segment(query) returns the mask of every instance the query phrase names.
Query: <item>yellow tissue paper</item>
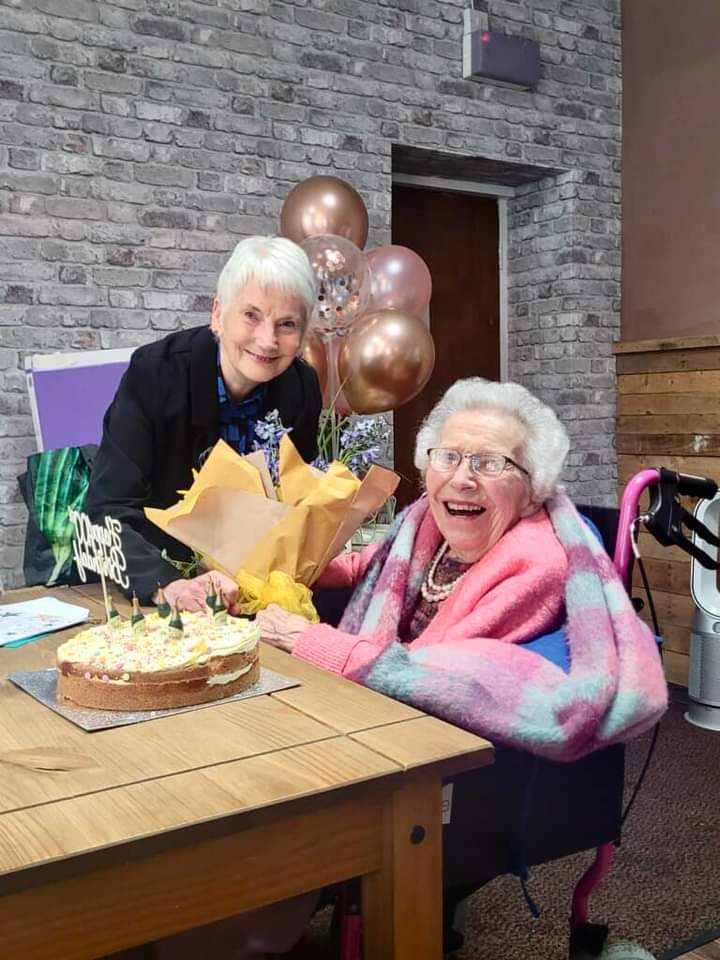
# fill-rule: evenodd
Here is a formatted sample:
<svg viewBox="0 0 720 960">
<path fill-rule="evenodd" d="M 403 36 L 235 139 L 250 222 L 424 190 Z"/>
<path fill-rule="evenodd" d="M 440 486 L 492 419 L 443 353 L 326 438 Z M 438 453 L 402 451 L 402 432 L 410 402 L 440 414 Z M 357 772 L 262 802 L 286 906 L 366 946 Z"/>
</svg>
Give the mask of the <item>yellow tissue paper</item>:
<svg viewBox="0 0 720 960">
<path fill-rule="evenodd" d="M 240 591 L 238 603 L 243 613 L 253 614 L 275 602 L 289 612 L 300 614 L 313 624 L 320 621 L 312 600 L 312 592 L 308 587 L 293 580 L 286 574 L 280 571 L 273 571 L 265 581 L 242 570 L 235 576 Z"/>
<path fill-rule="evenodd" d="M 219 439 L 183 499 L 169 509 L 145 508 L 146 516 L 164 531 L 202 555 L 207 566 L 230 574 L 241 587 L 246 602 L 260 610 L 273 601 L 295 612 L 311 611 L 310 587 L 368 516 L 373 514 L 395 490 L 400 477 L 385 468 L 372 466 L 362 481 L 340 462 L 333 462 L 325 474 L 304 463 L 287 434 L 281 438 L 279 453 L 279 499 L 272 485 L 262 452 L 242 457 Z"/>
</svg>

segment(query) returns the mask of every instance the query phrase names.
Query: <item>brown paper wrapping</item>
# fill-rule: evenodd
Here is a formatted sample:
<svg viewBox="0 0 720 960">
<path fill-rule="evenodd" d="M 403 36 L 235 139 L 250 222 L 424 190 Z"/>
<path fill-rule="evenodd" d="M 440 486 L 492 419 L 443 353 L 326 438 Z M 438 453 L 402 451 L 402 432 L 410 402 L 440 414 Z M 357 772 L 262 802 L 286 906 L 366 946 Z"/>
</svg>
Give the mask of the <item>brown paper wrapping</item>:
<svg viewBox="0 0 720 960">
<path fill-rule="evenodd" d="M 309 587 L 369 515 L 376 511 L 395 490 L 400 477 L 385 468 L 372 466 L 362 482 L 342 464 L 334 462 L 325 474 L 304 463 L 288 436 L 283 436 L 280 445 L 280 499 L 276 496 L 261 452 L 242 457 L 223 441 L 218 441 L 183 500 L 168 509 L 144 508 L 147 517 L 167 533 L 202 555 L 209 567 L 222 570 L 235 578 L 242 569 L 264 580 L 277 569 Z"/>
</svg>

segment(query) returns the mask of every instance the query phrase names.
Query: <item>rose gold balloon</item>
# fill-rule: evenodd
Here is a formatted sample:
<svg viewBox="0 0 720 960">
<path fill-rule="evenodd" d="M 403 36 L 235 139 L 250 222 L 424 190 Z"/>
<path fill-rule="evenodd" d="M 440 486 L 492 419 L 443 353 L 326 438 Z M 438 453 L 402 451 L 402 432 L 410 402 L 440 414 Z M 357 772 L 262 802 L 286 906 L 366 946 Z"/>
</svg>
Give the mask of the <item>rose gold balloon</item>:
<svg viewBox="0 0 720 960">
<path fill-rule="evenodd" d="M 421 257 L 409 248 L 397 245 L 388 245 L 373 249 L 365 255 L 372 274 L 372 280 L 369 310 L 394 309 L 402 311 L 416 317 L 422 317 L 428 307 L 432 292 L 432 282 L 429 269 Z"/>
<path fill-rule="evenodd" d="M 420 319 L 397 310 L 382 310 L 368 314 L 356 322 L 349 335 L 341 342 L 338 363 L 339 372 L 347 399 L 355 412 L 366 414 L 391 410 L 409 401 L 421 391 L 431 376 L 435 360 L 434 342 L 429 331 Z"/>
<path fill-rule="evenodd" d="M 306 335 L 299 355 L 309 364 L 314 368 L 318 375 L 321 391 L 325 391 L 328 381 L 328 362 L 325 344 L 321 338 L 311 330 Z"/>
<path fill-rule="evenodd" d="M 333 176 L 314 176 L 303 181 L 293 188 L 285 200 L 281 213 L 281 234 L 298 243 L 309 237 L 320 235 L 337 235 L 349 240 L 362 250 L 366 242 L 368 234 L 368 213 L 361 196 L 345 181 Z"/>
</svg>

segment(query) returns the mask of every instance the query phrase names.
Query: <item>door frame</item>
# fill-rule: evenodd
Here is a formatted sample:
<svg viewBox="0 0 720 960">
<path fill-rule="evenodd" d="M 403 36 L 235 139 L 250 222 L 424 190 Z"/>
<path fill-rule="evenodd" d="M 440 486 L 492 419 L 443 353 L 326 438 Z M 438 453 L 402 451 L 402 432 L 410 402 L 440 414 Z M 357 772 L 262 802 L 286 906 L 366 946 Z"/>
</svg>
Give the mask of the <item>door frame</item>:
<svg viewBox="0 0 720 960">
<path fill-rule="evenodd" d="M 508 222 L 507 209 L 508 199 L 514 197 L 516 191 L 512 186 L 447 178 L 406 174 L 393 172 L 392 177 L 392 185 L 399 185 L 431 190 L 445 191 L 494 197 L 497 201 L 498 219 L 499 307 L 499 365 L 501 382 L 508 379 L 508 284 L 507 269 L 508 247 Z"/>
</svg>

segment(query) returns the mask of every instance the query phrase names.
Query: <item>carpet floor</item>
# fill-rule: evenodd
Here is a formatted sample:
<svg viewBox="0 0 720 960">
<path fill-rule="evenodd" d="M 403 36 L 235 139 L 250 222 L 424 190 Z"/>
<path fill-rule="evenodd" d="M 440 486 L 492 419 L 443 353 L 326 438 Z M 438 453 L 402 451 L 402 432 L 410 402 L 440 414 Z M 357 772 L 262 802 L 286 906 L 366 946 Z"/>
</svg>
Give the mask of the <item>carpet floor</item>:
<svg viewBox="0 0 720 960">
<path fill-rule="evenodd" d="M 720 927 L 720 883 L 717 876 L 720 857 L 720 735 L 693 727 L 685 721 L 686 691 L 673 687 L 671 707 L 663 720 L 654 758 L 625 828 L 622 842 L 605 885 L 592 900 L 591 921 L 609 923 L 612 939 L 628 939 L 638 943 L 658 957 L 676 955 L 672 948 Z M 532 918 L 525 905 L 517 879 L 500 877 L 468 899 L 465 924 L 466 944 L 452 956 L 457 960 L 564 960 L 567 956 L 569 907 L 574 884 L 592 858 L 591 854 L 583 854 L 531 869 L 530 890 L 542 913 L 538 920 Z M 294 960 L 329 960 L 327 911 L 316 917 L 302 944 L 292 954 Z M 646 756 L 649 734 L 629 744 L 626 782 L 629 795 Z"/>
</svg>

